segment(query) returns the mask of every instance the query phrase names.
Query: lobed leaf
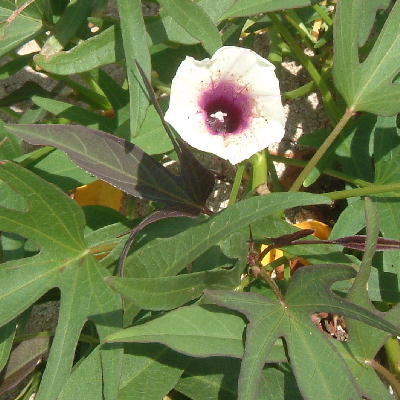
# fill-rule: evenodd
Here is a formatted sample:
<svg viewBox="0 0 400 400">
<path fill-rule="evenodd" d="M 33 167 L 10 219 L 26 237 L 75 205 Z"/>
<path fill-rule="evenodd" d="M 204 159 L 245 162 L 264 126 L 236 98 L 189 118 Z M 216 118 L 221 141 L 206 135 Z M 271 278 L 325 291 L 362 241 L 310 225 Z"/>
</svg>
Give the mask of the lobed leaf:
<svg viewBox="0 0 400 400">
<path fill-rule="evenodd" d="M 365 8 L 364 3 L 357 0 L 338 1 L 334 26 L 334 77 L 337 88 L 345 99 L 348 107 L 355 111 L 365 111 L 380 115 L 388 116 L 396 114 L 400 111 L 398 99 L 400 95 L 400 85 L 394 82 L 400 69 L 398 61 L 398 55 L 400 51 L 400 2 L 395 3 L 379 36 L 365 61 L 360 64 L 358 45 L 360 41 L 360 28 L 365 19 L 366 12 L 375 15 L 376 9 L 375 5 Z M 364 20 L 360 17 L 364 14 Z"/>
<path fill-rule="evenodd" d="M 206 291 L 205 296 L 217 305 L 238 311 L 246 316 L 249 321 L 246 331 L 246 342 L 239 381 L 239 399 L 256 399 L 260 375 L 268 355 L 277 338 L 283 337 L 287 344 L 290 361 L 303 397 L 338 400 L 343 398 L 356 399 L 361 398 L 361 393 L 343 359 L 330 342 L 311 322 L 310 315 L 314 312 L 330 312 L 356 319 L 396 335 L 399 329 L 372 312 L 351 303 L 333 294 L 329 288 L 333 282 L 354 277 L 354 270 L 350 267 L 342 265 L 322 265 L 299 269 L 290 281 L 285 300 L 272 300 L 258 294 L 220 291 Z M 328 364 L 323 361 L 327 359 L 331 360 Z"/>
<path fill-rule="evenodd" d="M 0 326 L 16 317 L 50 289 L 57 287 L 61 290 L 61 305 L 58 324 L 46 368 L 37 397 L 40 400 L 57 398 L 64 382 L 69 376 L 73 361 L 75 349 L 83 325 L 89 317 L 95 324 L 101 338 L 122 325 L 120 299 L 105 285 L 103 278 L 108 274 L 89 253 L 83 239 L 84 218 L 80 207 L 60 190 L 23 168 L 10 162 L 0 165 L 0 179 L 8 185 L 24 199 L 26 204 L 22 210 L 0 207 L 0 230 L 16 233 L 29 239 L 40 248 L 40 252 L 35 256 L 18 260 L 12 260 L 0 266 L 0 276 L 2 283 L 0 294 L 2 305 L 0 312 Z M 114 399 L 118 386 L 121 352 L 116 346 L 102 353 L 102 361 L 109 366 L 103 371 L 103 396 L 108 400 Z"/>
</svg>

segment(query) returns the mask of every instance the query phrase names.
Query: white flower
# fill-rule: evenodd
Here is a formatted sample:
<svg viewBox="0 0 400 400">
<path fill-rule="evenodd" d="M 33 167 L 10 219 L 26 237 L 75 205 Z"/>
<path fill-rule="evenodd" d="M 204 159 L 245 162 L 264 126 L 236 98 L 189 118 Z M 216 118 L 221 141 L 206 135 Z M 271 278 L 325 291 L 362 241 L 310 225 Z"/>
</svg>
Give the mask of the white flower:
<svg viewBox="0 0 400 400">
<path fill-rule="evenodd" d="M 186 142 L 197 149 L 213 153 L 235 164 L 244 160 L 273 143 L 281 141 L 284 135 L 285 117 L 280 95 L 279 83 L 274 71 L 275 67 L 268 61 L 249 49 L 230 46 L 219 48 L 211 59 L 206 58 L 200 62 L 188 56 L 181 64 L 172 82 L 170 102 L 165 118 Z"/>
</svg>

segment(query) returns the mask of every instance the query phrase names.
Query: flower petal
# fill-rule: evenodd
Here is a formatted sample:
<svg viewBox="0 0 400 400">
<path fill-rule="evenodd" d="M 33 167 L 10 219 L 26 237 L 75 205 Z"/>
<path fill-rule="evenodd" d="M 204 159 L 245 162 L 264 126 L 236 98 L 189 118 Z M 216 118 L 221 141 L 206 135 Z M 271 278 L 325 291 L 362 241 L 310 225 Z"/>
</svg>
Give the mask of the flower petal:
<svg viewBox="0 0 400 400">
<path fill-rule="evenodd" d="M 170 123 L 184 140 L 197 149 L 211 152 L 235 164 L 248 158 L 255 153 L 282 139 L 284 132 L 285 118 L 280 96 L 279 83 L 274 71 L 276 67 L 251 50 L 232 46 L 220 48 L 211 58 L 198 61 L 188 57 L 182 62 L 172 82 L 169 108 L 165 116 L 166 121 Z"/>
</svg>

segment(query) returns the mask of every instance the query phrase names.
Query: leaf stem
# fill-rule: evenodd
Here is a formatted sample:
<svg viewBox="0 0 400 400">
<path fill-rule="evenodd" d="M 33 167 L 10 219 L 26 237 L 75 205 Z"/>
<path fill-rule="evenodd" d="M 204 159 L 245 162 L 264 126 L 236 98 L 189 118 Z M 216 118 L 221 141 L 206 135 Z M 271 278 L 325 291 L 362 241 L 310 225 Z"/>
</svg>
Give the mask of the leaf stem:
<svg viewBox="0 0 400 400">
<path fill-rule="evenodd" d="M 380 375 L 389 383 L 393 390 L 396 394 L 397 398 L 400 399 L 400 383 L 392 373 L 376 361 L 372 359 L 370 360 L 364 360 L 365 364 L 370 365 Z"/>
<path fill-rule="evenodd" d="M 332 200 L 336 200 L 343 199 L 351 197 L 355 197 L 371 195 L 383 193 L 400 191 L 400 183 L 393 183 L 391 184 L 384 184 L 380 185 L 372 184 L 368 186 L 360 188 L 337 191 L 324 193 L 324 195 L 328 197 Z"/>
<path fill-rule="evenodd" d="M 350 176 L 344 173 L 330 168 L 325 168 L 321 173 L 353 184 L 357 186 L 365 187 L 366 186 L 372 185 L 372 183 L 361 179 Z M 278 162 L 299 167 L 304 167 L 307 165 L 307 161 L 291 158 L 287 158 L 282 156 L 272 155 L 270 154 L 269 156 L 272 161 Z"/>
<path fill-rule="evenodd" d="M 253 155 L 250 159 L 253 168 L 252 175 L 252 184 L 251 188 L 253 191 L 259 187 L 259 186 L 267 183 L 268 164 L 267 159 L 267 151 L 263 150 Z"/>
<path fill-rule="evenodd" d="M 236 201 L 240 187 L 240 186 L 245 168 L 245 163 L 241 163 L 238 167 L 235 176 L 230 195 L 228 203 L 228 207 L 234 204 Z"/>
<path fill-rule="evenodd" d="M 346 111 L 331 133 L 329 135 L 324 142 L 318 149 L 314 155 L 309 161 L 306 166 L 296 179 L 289 190 L 289 192 L 295 192 L 299 190 L 303 184 L 304 181 L 308 176 L 312 170 L 317 164 L 325 153 L 341 132 L 354 113 L 352 109 L 346 109 Z"/>
<path fill-rule="evenodd" d="M 304 52 L 290 32 L 276 14 L 268 13 L 268 15 L 281 36 L 288 44 L 291 50 L 309 74 L 319 89 L 328 115 L 333 123 L 337 123 L 339 116 L 339 111 L 331 93 L 328 85 L 324 78 L 321 75 L 308 56 Z"/>
</svg>

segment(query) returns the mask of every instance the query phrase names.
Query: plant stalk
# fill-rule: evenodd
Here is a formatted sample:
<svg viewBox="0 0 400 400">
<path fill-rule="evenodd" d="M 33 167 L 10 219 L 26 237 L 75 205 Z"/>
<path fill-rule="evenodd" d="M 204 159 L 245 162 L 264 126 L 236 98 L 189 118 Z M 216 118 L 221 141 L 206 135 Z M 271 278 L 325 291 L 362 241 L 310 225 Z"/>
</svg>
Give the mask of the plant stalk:
<svg viewBox="0 0 400 400">
<path fill-rule="evenodd" d="M 267 183 L 268 164 L 267 159 L 267 155 L 265 150 L 263 150 L 253 155 L 250 159 L 253 168 L 252 175 L 252 184 L 251 188 L 253 192 L 256 188 Z"/>
<path fill-rule="evenodd" d="M 341 132 L 354 113 L 352 109 L 346 109 L 346 111 L 331 133 L 329 135 L 324 142 L 318 149 L 314 155 L 309 161 L 306 166 L 296 179 L 289 190 L 289 192 L 295 192 L 299 190 L 310 173 L 311 171 L 317 164 L 325 153 Z"/>
<path fill-rule="evenodd" d="M 228 203 L 228 207 L 234 204 L 236 201 L 240 187 L 240 186 L 245 168 L 245 163 L 241 163 L 238 167 L 235 176 L 230 195 Z"/>
<path fill-rule="evenodd" d="M 373 183 L 357 178 L 355 178 L 344 173 L 330 168 L 325 168 L 321 173 L 344 181 L 355 185 L 363 187 L 371 185 Z M 307 161 L 291 158 L 287 158 L 282 156 L 272 155 L 270 154 L 269 156 L 272 161 L 279 162 L 290 165 L 296 166 L 300 168 L 304 168 L 307 164 Z"/>
<path fill-rule="evenodd" d="M 376 372 L 380 375 L 389 383 L 396 395 L 399 400 L 400 398 L 400 383 L 392 373 L 376 361 L 372 359 L 373 360 L 365 360 L 364 362 L 368 365 L 375 369 Z"/>
<path fill-rule="evenodd" d="M 324 193 L 324 195 L 328 197 L 332 200 L 336 200 L 343 199 L 351 197 L 355 197 L 371 195 L 383 193 L 400 191 L 400 183 L 394 183 L 392 184 L 386 184 L 378 185 L 372 184 L 368 186 L 360 188 L 331 192 Z"/>
<path fill-rule="evenodd" d="M 287 42 L 291 50 L 307 71 L 319 89 L 328 115 L 331 121 L 335 124 L 339 118 L 339 111 L 337 106 L 330 91 L 328 84 L 314 65 L 309 57 L 306 55 L 301 47 L 277 15 L 272 13 L 267 13 L 281 37 Z"/>
</svg>

